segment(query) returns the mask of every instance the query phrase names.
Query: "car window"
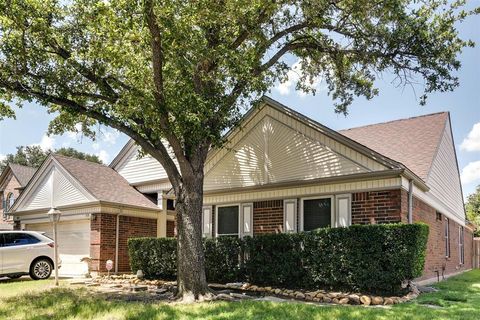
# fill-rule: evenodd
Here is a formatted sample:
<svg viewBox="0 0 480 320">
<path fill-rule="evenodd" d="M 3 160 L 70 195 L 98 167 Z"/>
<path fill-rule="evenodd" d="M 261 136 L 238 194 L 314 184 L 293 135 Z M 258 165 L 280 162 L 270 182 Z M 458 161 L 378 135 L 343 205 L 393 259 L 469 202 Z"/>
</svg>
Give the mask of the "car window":
<svg viewBox="0 0 480 320">
<path fill-rule="evenodd" d="M 17 246 L 23 245 L 34 244 L 39 242 L 41 241 L 37 238 L 29 234 L 17 233 L 5 233 L 4 236 L 4 241 L 3 245 L 4 247 Z"/>
</svg>

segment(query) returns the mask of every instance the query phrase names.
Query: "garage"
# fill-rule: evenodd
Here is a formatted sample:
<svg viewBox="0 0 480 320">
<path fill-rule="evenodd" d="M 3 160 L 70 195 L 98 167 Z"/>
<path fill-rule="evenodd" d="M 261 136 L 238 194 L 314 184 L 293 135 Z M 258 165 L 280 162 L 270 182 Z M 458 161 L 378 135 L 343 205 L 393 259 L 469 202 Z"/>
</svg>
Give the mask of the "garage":
<svg viewBox="0 0 480 320">
<path fill-rule="evenodd" d="M 74 277 L 83 276 L 88 272 L 88 267 L 86 263 L 80 261 L 82 258 L 90 256 L 90 220 L 76 220 L 74 221 L 60 221 L 58 224 L 58 239 L 59 253 L 62 265 L 58 273 L 62 276 Z M 53 227 L 51 223 L 39 223 L 37 224 L 28 224 L 24 227 L 27 230 L 43 232 L 49 237 L 53 239 Z"/>
</svg>

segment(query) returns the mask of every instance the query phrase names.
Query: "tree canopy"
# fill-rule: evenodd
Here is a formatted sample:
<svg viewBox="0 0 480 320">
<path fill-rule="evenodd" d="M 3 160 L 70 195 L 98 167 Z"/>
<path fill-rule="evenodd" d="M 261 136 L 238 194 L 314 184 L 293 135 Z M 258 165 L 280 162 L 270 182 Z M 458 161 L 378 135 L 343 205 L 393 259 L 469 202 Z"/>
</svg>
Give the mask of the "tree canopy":
<svg viewBox="0 0 480 320">
<path fill-rule="evenodd" d="M 472 222 L 478 227 L 480 228 L 480 184 L 473 193 L 468 196 L 465 205 L 467 219 Z M 476 236 L 480 236 L 480 229 L 475 232 Z"/>
<path fill-rule="evenodd" d="M 67 148 L 63 147 L 55 150 L 54 151 L 50 150 L 45 151 L 39 146 L 34 145 L 32 146 L 18 146 L 16 153 L 12 154 L 7 154 L 4 160 L 0 161 L 0 171 L 1 173 L 8 163 L 12 163 L 38 168 L 43 163 L 50 153 L 53 153 L 66 156 L 89 161 L 97 163 L 103 163 L 97 156 L 82 152 L 70 147 Z"/>
</svg>

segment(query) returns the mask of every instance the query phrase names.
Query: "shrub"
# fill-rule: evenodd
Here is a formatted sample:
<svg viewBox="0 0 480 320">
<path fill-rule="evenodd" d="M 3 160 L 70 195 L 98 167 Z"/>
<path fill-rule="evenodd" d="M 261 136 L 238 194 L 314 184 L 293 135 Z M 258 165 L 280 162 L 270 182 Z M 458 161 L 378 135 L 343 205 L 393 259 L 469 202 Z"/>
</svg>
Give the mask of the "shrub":
<svg viewBox="0 0 480 320">
<path fill-rule="evenodd" d="M 273 234 L 242 238 L 224 237 L 204 240 L 207 281 L 214 282 L 246 281 L 260 285 L 316 289 L 324 287 L 387 294 L 399 293 L 403 281 L 413 279 L 421 275 L 423 270 L 428 232 L 428 226 L 424 224 L 383 224 L 381 225 L 355 225 L 348 228 L 327 228 L 314 231 L 295 234 Z M 132 271 L 142 269 L 147 277 L 173 278 L 175 276 L 176 240 L 160 238 L 129 239 L 128 244 Z"/>
</svg>

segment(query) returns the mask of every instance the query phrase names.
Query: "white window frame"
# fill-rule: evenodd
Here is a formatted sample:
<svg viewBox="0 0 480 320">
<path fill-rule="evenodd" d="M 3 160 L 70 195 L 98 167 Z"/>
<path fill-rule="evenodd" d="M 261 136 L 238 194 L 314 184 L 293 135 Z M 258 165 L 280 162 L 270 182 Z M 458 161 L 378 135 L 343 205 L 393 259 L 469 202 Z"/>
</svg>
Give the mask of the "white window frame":
<svg viewBox="0 0 480 320">
<path fill-rule="evenodd" d="M 459 262 L 462 266 L 465 263 L 464 258 L 464 228 L 463 226 L 459 226 Z"/>
<path fill-rule="evenodd" d="M 298 204 L 297 199 L 285 199 L 283 202 L 283 219 L 284 223 L 283 224 L 284 232 L 287 233 L 296 233 L 298 230 Z M 287 204 L 288 204 L 293 202 L 294 206 L 294 223 L 293 230 L 287 230 Z"/>
<path fill-rule="evenodd" d="M 241 204 L 239 203 L 233 203 L 229 204 L 215 205 L 215 237 L 224 236 L 236 236 L 241 237 L 241 226 L 242 221 L 241 218 L 242 214 L 241 213 Z M 232 207 L 237 205 L 238 209 L 238 230 L 237 234 L 219 234 L 218 231 L 218 209 L 224 207 Z M 253 211 L 252 213 L 252 218 L 253 216 Z"/>
<path fill-rule="evenodd" d="M 316 196 L 301 198 L 300 201 L 300 217 L 299 222 L 300 226 L 299 231 L 304 231 L 304 201 L 307 200 L 326 199 L 330 199 L 331 201 L 331 227 L 333 227 L 335 223 L 335 200 L 333 195 L 322 195 L 320 196 Z"/>
<path fill-rule="evenodd" d="M 348 202 L 348 216 L 347 221 L 348 219 L 347 226 L 344 227 L 346 227 L 351 226 L 352 222 L 352 200 L 351 202 L 352 195 L 350 194 L 340 194 L 335 196 L 335 212 L 334 227 L 340 227 L 339 224 L 339 208 L 340 210 L 339 201 L 347 198 Z"/>
<path fill-rule="evenodd" d="M 240 207 L 239 220 L 240 218 L 239 231 L 239 235 L 240 237 L 249 236 L 253 236 L 253 215 L 254 207 L 253 203 L 242 203 Z M 250 226 L 250 230 L 249 232 L 245 232 L 244 228 L 245 226 L 244 213 L 245 215 L 244 208 L 250 207 L 250 217 L 249 222 Z"/>
<path fill-rule="evenodd" d="M 212 237 L 212 231 L 213 233 L 212 226 L 212 219 L 213 207 L 210 205 L 206 205 L 202 207 L 202 237 Z M 205 233 L 204 224 L 204 211 L 205 209 L 210 210 L 210 223 L 209 225 L 210 229 L 208 233 L 206 231 Z"/>
</svg>

